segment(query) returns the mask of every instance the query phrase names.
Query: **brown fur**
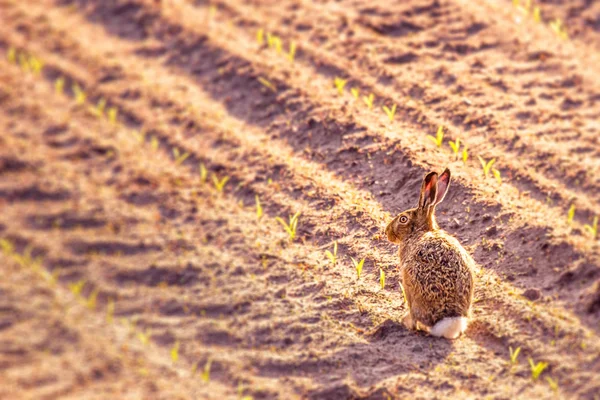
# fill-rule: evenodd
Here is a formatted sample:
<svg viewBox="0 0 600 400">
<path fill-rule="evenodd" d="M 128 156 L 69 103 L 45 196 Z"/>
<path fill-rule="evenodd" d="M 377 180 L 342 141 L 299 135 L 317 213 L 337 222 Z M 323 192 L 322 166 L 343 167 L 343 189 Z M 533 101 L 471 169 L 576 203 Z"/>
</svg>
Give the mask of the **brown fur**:
<svg viewBox="0 0 600 400">
<path fill-rule="evenodd" d="M 474 285 L 473 271 L 474 261 L 471 257 L 455 238 L 439 228 L 435 218 L 435 206 L 443 200 L 450 182 L 450 171 L 447 169 L 439 177 L 434 171 L 426 175 L 422 183 L 418 207 L 401 212 L 387 226 L 386 233 L 390 241 L 399 245 L 402 281 L 409 310 L 409 314 L 406 322 L 413 330 L 422 324 L 426 330 L 445 317 L 468 317 L 470 314 Z"/>
</svg>

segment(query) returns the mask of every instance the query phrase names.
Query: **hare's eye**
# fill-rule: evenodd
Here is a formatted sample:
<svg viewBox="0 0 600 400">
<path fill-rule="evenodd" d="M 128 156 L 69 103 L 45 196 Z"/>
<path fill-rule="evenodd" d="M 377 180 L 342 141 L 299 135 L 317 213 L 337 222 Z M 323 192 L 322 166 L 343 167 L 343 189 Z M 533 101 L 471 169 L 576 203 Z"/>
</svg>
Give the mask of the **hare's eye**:
<svg viewBox="0 0 600 400">
<path fill-rule="evenodd" d="M 408 217 L 404 215 L 400 217 L 399 220 L 400 223 L 405 224 L 408 222 Z"/>
</svg>

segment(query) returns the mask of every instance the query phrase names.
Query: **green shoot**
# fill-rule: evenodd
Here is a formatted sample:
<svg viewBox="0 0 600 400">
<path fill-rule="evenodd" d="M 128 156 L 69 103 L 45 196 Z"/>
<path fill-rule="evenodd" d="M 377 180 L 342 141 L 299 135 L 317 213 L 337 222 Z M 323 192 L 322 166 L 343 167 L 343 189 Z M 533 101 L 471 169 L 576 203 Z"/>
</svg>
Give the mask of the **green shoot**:
<svg viewBox="0 0 600 400">
<path fill-rule="evenodd" d="M 540 23 L 542 19 L 541 18 L 541 13 L 540 8 L 539 6 L 535 6 L 533 10 L 533 18 L 536 23 Z"/>
<path fill-rule="evenodd" d="M 65 81 L 63 77 L 59 77 L 61 78 L 57 78 L 54 84 L 55 90 L 55 91 L 57 94 L 61 94 L 63 93 Z"/>
<path fill-rule="evenodd" d="M 229 180 L 230 178 L 227 176 L 220 180 L 219 179 L 216 175 L 213 174 L 212 177 L 213 182 L 215 187 L 219 193 L 222 193 L 224 188 L 224 187 Z"/>
<path fill-rule="evenodd" d="M 360 279 L 365 260 L 364 258 L 359 261 L 361 262 L 357 262 L 354 258 L 351 257 L 351 259 L 354 265 L 355 269 L 357 273 L 357 279 Z"/>
<path fill-rule="evenodd" d="M 10 47 L 7 52 L 7 58 L 10 63 L 15 63 L 17 59 L 17 56 L 16 49 L 12 47 Z"/>
<path fill-rule="evenodd" d="M 160 143 L 159 142 L 158 138 L 155 136 L 153 136 L 150 141 L 150 143 L 152 150 L 157 151 Z"/>
<path fill-rule="evenodd" d="M 296 52 L 297 46 L 295 42 L 291 42 L 287 56 L 290 61 L 291 62 L 293 63 L 295 59 Z"/>
<path fill-rule="evenodd" d="M 267 33 L 267 43 L 269 48 L 272 48 L 274 44 L 274 40 L 275 36 L 270 33 Z"/>
<path fill-rule="evenodd" d="M 495 159 L 492 159 L 486 162 L 481 156 L 478 156 L 478 158 L 482 166 L 485 178 L 488 178 L 490 170 L 491 170 L 494 163 L 495 163 Z"/>
<path fill-rule="evenodd" d="M 73 92 L 75 96 L 76 103 L 81 105 L 85 103 L 86 99 L 86 95 L 79 85 L 75 83 L 72 87 Z"/>
<path fill-rule="evenodd" d="M 106 317 L 107 323 L 113 323 L 114 317 L 115 304 L 113 298 L 109 299 L 107 307 L 107 313 Z"/>
<path fill-rule="evenodd" d="M 277 91 L 275 85 L 266 79 L 261 77 L 258 77 L 258 80 L 261 84 L 274 92 L 276 92 Z"/>
<path fill-rule="evenodd" d="M 499 184 L 503 183 L 502 182 L 500 171 L 494 168 L 493 167 L 492 172 L 493 174 L 498 183 Z"/>
<path fill-rule="evenodd" d="M 331 262 L 334 267 L 336 265 L 337 255 L 338 244 L 336 240 L 334 243 L 333 252 L 332 252 L 328 250 L 325 251 L 325 254 Z"/>
<path fill-rule="evenodd" d="M 281 54 L 282 52 L 282 47 L 283 49 L 281 38 L 277 36 L 274 36 L 273 38 L 273 42 L 275 49 L 278 54 Z"/>
<path fill-rule="evenodd" d="M 367 97 L 368 96 L 363 96 L 363 100 L 365 104 L 366 104 L 369 109 L 372 109 L 374 101 L 374 96 L 372 93 Z"/>
<path fill-rule="evenodd" d="M 569 38 L 568 32 L 567 32 L 565 27 L 561 19 L 557 18 L 555 20 L 550 22 L 549 25 L 551 28 L 561 39 L 566 40 Z"/>
<path fill-rule="evenodd" d="M 440 125 L 437 130 L 436 135 L 435 137 L 431 135 L 426 136 L 438 147 L 441 147 L 443 142 L 444 132 L 443 126 Z"/>
<path fill-rule="evenodd" d="M 381 289 L 384 290 L 385 286 L 385 272 L 380 267 L 380 280 L 379 278 Z"/>
<path fill-rule="evenodd" d="M 32 56 L 31 56 L 29 60 L 29 64 L 33 73 L 36 75 L 40 74 L 42 70 L 44 65 L 42 61 Z"/>
<path fill-rule="evenodd" d="M 460 147 L 460 139 L 458 138 L 457 137 L 456 141 L 449 141 L 449 144 L 455 156 L 455 158 L 458 158 L 458 155 Z"/>
<path fill-rule="evenodd" d="M 570 224 L 571 224 L 574 218 L 576 208 L 574 204 L 572 204 L 569 209 L 567 218 L 567 222 Z"/>
<path fill-rule="evenodd" d="M 74 296 L 78 296 L 81 292 L 86 283 L 85 279 L 83 279 L 75 283 L 71 283 L 68 285 L 69 289 L 72 293 Z"/>
<path fill-rule="evenodd" d="M 180 165 L 191 155 L 188 153 L 181 154 L 179 149 L 177 148 L 173 148 L 172 153 L 173 151 L 173 157 L 174 155 L 176 165 Z"/>
<path fill-rule="evenodd" d="M 212 361 L 209 357 L 204 367 L 204 369 L 201 375 L 201 380 L 206 383 L 208 383 L 210 379 L 210 372 Z"/>
<path fill-rule="evenodd" d="M 559 388 L 558 382 L 550 377 L 546 377 L 546 379 L 552 391 L 557 392 Z"/>
<path fill-rule="evenodd" d="M 87 308 L 91 310 L 95 310 L 97 297 L 99 290 L 96 288 L 90 295 L 86 302 L 86 304 Z"/>
<path fill-rule="evenodd" d="M 260 220 L 263 215 L 263 209 L 258 195 L 259 194 L 255 195 L 256 209 L 257 220 Z"/>
<path fill-rule="evenodd" d="M 150 342 L 150 338 L 151 334 L 149 332 L 147 328 L 145 332 L 139 332 L 138 331 L 137 336 L 141 342 L 144 346 L 148 345 Z"/>
<path fill-rule="evenodd" d="M 111 124 L 116 125 L 118 111 L 116 107 L 111 107 L 108 111 L 107 113 L 109 121 Z"/>
<path fill-rule="evenodd" d="M 199 166 L 200 177 L 201 183 L 205 183 L 207 179 L 208 173 L 208 172 L 204 164 L 202 162 Z"/>
<path fill-rule="evenodd" d="M 5 239 L 0 239 L 0 247 L 2 251 L 5 255 L 10 255 L 12 254 L 14 250 L 14 246 L 9 240 Z"/>
<path fill-rule="evenodd" d="M 532 378 L 533 380 L 537 380 L 543 371 L 547 368 L 548 364 L 545 362 L 541 361 L 536 364 L 533 360 L 532 358 L 528 358 L 531 369 Z"/>
<path fill-rule="evenodd" d="M 260 47 L 261 46 L 264 44 L 264 30 L 263 28 L 259 28 L 256 34 L 256 39 Z"/>
<path fill-rule="evenodd" d="M 388 117 L 391 123 L 393 120 L 396 112 L 397 106 L 398 105 L 394 104 L 391 109 L 384 105 L 383 108 L 384 111 Z"/>
<path fill-rule="evenodd" d="M 28 59 L 25 54 L 21 53 L 18 55 L 19 64 L 21 67 L 25 72 L 29 72 L 30 70 L 29 60 Z"/>
<path fill-rule="evenodd" d="M 343 91 L 346 84 L 347 84 L 347 80 L 337 77 L 334 80 L 335 87 L 337 88 L 339 94 L 342 95 L 343 95 Z"/>
<path fill-rule="evenodd" d="M 466 163 L 468 160 L 468 152 L 467 148 L 464 148 L 462 152 L 462 159 L 463 163 L 467 164 Z"/>
<path fill-rule="evenodd" d="M 595 216 L 593 220 L 593 221 L 592 225 L 586 224 L 585 223 L 584 228 L 592 237 L 592 239 L 596 239 L 596 238 L 598 234 L 598 223 L 599 217 Z"/>
<path fill-rule="evenodd" d="M 276 219 L 284 228 L 287 233 L 288 233 L 290 241 L 292 241 L 295 239 L 296 235 L 298 220 L 300 213 L 299 211 L 292 216 L 289 217 L 289 223 L 286 223 L 282 218 L 278 217 L 276 217 Z"/>
<path fill-rule="evenodd" d="M 179 357 L 179 349 L 180 345 L 179 341 L 176 341 L 173 347 L 170 352 L 171 358 L 173 362 L 174 363 L 176 363 L 178 361 Z"/>
<path fill-rule="evenodd" d="M 354 87 L 352 88 L 351 89 L 351 93 L 355 99 L 358 99 L 359 97 L 359 89 Z"/>
<path fill-rule="evenodd" d="M 215 5 L 211 5 L 209 8 L 209 18 L 213 19 L 216 15 L 217 10 L 217 6 Z"/>
<path fill-rule="evenodd" d="M 520 353 L 521 349 L 521 347 L 517 347 L 514 351 L 512 347 L 509 347 L 510 359 L 511 364 L 514 365 L 518 363 L 518 357 Z"/>
</svg>

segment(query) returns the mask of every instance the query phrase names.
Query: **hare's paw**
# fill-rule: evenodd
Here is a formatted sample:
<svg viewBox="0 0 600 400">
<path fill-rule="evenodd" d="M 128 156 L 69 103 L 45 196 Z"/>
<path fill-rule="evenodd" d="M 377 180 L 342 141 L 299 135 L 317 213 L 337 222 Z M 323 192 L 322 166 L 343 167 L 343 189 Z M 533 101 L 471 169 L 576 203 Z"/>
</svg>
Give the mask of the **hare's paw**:
<svg viewBox="0 0 600 400">
<path fill-rule="evenodd" d="M 407 328 L 411 330 L 415 330 L 416 328 L 416 323 L 414 319 L 411 315 L 410 312 L 408 312 L 403 316 L 402 320 L 402 324 Z"/>
</svg>

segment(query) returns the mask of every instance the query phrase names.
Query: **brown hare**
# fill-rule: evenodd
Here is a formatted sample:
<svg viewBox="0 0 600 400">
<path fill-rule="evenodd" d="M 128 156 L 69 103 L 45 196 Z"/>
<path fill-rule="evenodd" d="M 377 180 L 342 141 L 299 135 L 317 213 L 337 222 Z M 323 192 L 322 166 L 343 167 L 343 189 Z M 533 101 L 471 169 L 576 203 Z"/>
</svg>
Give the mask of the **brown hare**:
<svg viewBox="0 0 600 400">
<path fill-rule="evenodd" d="M 403 322 L 411 329 L 422 329 L 434 336 L 456 339 L 465 331 L 470 313 L 474 287 L 473 271 L 475 264 L 473 259 L 454 237 L 439 228 L 435 216 L 435 207 L 445 198 L 450 182 L 450 172 L 447 168 L 441 175 L 431 171 L 423 178 L 418 206 L 400 213 L 387 225 L 386 232 L 388 240 L 399 245 L 399 252 L 402 282 L 409 311 Z"/>
</svg>

